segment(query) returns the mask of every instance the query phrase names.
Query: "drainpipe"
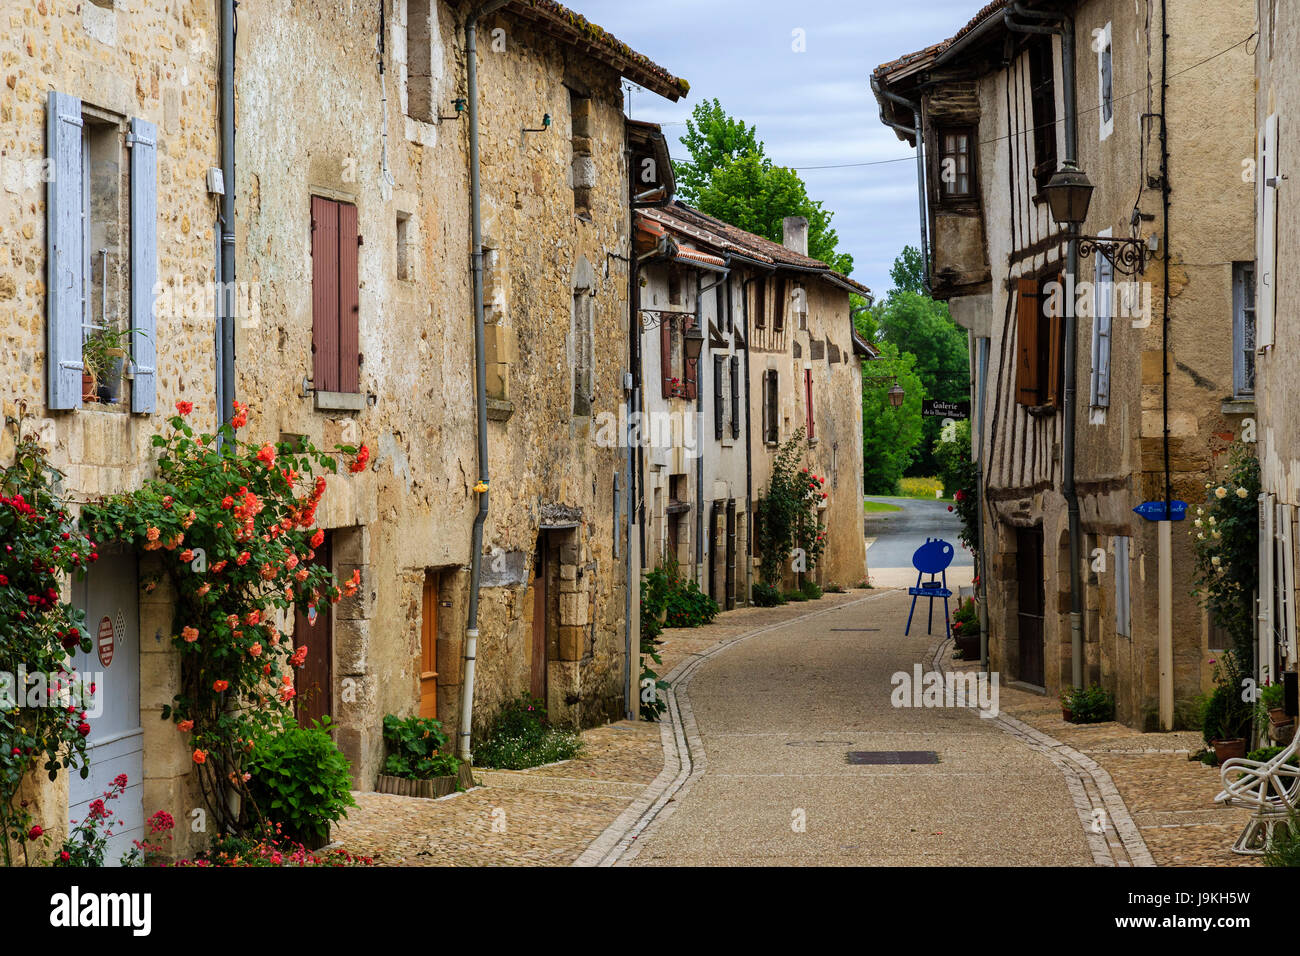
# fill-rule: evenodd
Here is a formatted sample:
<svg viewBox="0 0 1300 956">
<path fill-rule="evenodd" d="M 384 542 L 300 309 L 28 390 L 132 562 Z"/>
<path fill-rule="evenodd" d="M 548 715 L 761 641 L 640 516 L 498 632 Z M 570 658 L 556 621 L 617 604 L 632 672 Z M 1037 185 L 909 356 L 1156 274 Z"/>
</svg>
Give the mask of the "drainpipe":
<svg viewBox="0 0 1300 956">
<path fill-rule="evenodd" d="M 923 271 L 923 285 L 927 294 L 931 293 L 930 279 L 931 263 L 928 236 L 928 222 L 926 176 L 920 100 L 911 100 L 883 88 L 875 74 L 870 79 L 871 87 L 876 96 L 910 109 L 913 115 L 913 126 L 909 128 L 888 119 L 882 105 L 879 118 L 886 125 L 905 135 L 914 136 L 916 144 L 917 181 L 919 208 L 921 251 L 925 267 Z"/>
<path fill-rule="evenodd" d="M 221 201 L 221 240 L 218 276 L 220 281 L 219 350 L 220 361 L 219 412 L 221 422 L 228 422 L 232 416 L 235 393 L 235 335 L 234 331 L 235 281 L 235 128 L 234 75 L 235 35 L 235 0 L 222 0 L 220 13 L 221 83 L 219 115 L 221 147 L 221 163 L 224 191 Z"/>
<path fill-rule="evenodd" d="M 1073 288 L 1078 269 L 1078 229 L 1072 229 L 1067 245 L 1067 269 L 1068 284 L 1065 297 L 1064 343 L 1065 389 L 1062 409 L 1063 447 L 1063 495 L 1067 502 L 1070 573 L 1070 625 L 1072 656 L 1071 680 L 1074 687 L 1084 686 L 1082 622 L 1081 536 L 1075 476 L 1076 380 L 1076 321 Z M 1066 15 L 1026 9 L 1019 0 L 1015 0 L 1004 12 L 1004 21 L 1008 29 L 1015 32 L 1061 36 L 1064 116 L 1065 163 L 1077 162 L 1077 114 L 1074 51 L 1075 47 L 1074 20 Z M 1040 25 L 1017 22 L 1016 16 L 1040 21 Z M 1055 21 L 1057 25 L 1043 26 L 1041 21 Z"/>
<path fill-rule="evenodd" d="M 508 0 L 490 0 L 470 11 L 465 24 L 469 149 L 475 359 L 477 446 L 480 484 L 488 487 L 489 481 L 485 380 L 486 370 L 484 332 L 483 259 L 478 119 L 478 96 L 476 38 L 478 20 L 503 6 Z M 489 493 L 486 487 L 478 496 L 478 508 L 473 524 L 471 548 L 471 576 L 458 733 L 460 759 L 472 762 L 471 732 L 477 640 L 483 530 L 489 507 Z"/>
<path fill-rule="evenodd" d="M 704 501 L 703 474 L 703 454 L 704 436 L 703 401 L 704 392 L 702 367 L 707 349 L 703 347 L 697 362 L 696 375 L 697 405 L 697 444 L 696 467 L 697 489 L 696 544 L 696 580 L 701 586 L 704 572 L 703 543 Z M 721 277 L 707 286 L 702 285 L 703 276 L 700 270 L 696 269 L 697 285 L 695 311 L 696 326 L 704 336 L 706 347 L 709 337 L 703 323 L 703 312 L 702 305 L 704 293 L 711 291 L 726 281 L 730 270 L 724 267 Z M 708 593 L 702 585 L 700 590 Z"/>
</svg>

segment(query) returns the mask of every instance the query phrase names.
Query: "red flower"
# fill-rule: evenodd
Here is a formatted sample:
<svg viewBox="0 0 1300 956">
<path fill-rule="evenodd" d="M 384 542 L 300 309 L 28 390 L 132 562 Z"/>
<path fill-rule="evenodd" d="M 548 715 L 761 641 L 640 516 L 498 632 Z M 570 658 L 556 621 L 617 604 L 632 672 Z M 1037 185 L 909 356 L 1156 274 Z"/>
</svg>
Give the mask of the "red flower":
<svg viewBox="0 0 1300 956">
<path fill-rule="evenodd" d="M 213 690 L 219 693 L 226 691 L 228 689 L 229 685 L 228 681 L 218 679 L 213 682 Z"/>
<path fill-rule="evenodd" d="M 76 728 L 79 734 L 84 737 L 88 736 L 91 729 L 90 725 L 83 720 Z"/>
<path fill-rule="evenodd" d="M 303 665 L 308 653 L 308 649 L 306 645 L 300 645 L 289 659 L 289 663 L 295 667 L 299 667 Z"/>
<path fill-rule="evenodd" d="M 370 456 L 370 452 L 367 446 L 363 444 L 360 448 L 357 454 L 356 459 L 350 467 L 351 473 L 358 473 L 364 470 Z"/>
<path fill-rule="evenodd" d="M 185 720 L 178 723 L 178 730 L 184 733 L 190 732 L 193 728 L 194 724 L 193 720 Z"/>
<path fill-rule="evenodd" d="M 257 455 L 258 460 L 264 462 L 268 470 L 274 467 L 276 456 L 275 448 L 268 442 L 261 447 Z"/>
<path fill-rule="evenodd" d="M 310 539 L 310 543 L 313 548 L 317 548 L 321 546 L 324 540 L 325 535 L 322 529 L 317 529 Z M 0 582 L 1 583 L 8 583 L 6 582 Z"/>
<path fill-rule="evenodd" d="M 947 511 L 949 512 L 953 512 L 954 510 L 953 505 L 952 507 L 951 505 L 947 507 Z"/>
<path fill-rule="evenodd" d="M 33 840 L 39 839 L 43 834 L 44 832 L 42 827 L 38 825 L 34 825 L 29 831 L 27 835 L 28 839 Z"/>
<path fill-rule="evenodd" d="M 124 773 L 118 775 L 113 782 L 113 786 L 121 788 L 125 788 L 128 783 L 128 776 Z"/>
<path fill-rule="evenodd" d="M 965 500 L 965 494 L 963 490 L 959 490 L 954 493 L 954 500 L 959 503 Z"/>
<path fill-rule="evenodd" d="M 237 429 L 243 427 L 247 424 L 247 416 L 248 406 L 237 401 L 232 402 L 235 413 L 230 420 L 232 428 Z"/>
<path fill-rule="evenodd" d="M 193 406 L 192 402 L 182 400 L 175 403 L 175 406 L 178 412 L 182 415 L 189 415 L 193 410 Z"/>
<path fill-rule="evenodd" d="M 194 762 L 201 765 L 205 763 L 207 758 L 206 752 L 200 749 L 196 749 L 193 753 L 192 757 Z"/>
</svg>

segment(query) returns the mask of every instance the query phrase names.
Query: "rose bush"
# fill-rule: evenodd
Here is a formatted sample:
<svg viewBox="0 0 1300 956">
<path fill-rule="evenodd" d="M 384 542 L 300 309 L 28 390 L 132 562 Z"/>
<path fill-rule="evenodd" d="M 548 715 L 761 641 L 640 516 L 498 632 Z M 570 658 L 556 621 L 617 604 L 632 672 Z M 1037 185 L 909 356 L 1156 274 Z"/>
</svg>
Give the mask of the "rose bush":
<svg viewBox="0 0 1300 956">
<path fill-rule="evenodd" d="M 779 590 L 787 564 L 796 548 L 802 552 L 802 560 L 793 570 L 811 574 L 826 547 L 826 526 L 821 522 L 819 505 L 830 497 L 825 488 L 826 480 L 800 465 L 804 449 L 804 431 L 801 427 L 779 450 L 774 462 L 772 476 L 766 491 L 758 502 L 755 533 L 760 554 L 760 571 L 765 582 Z"/>
<path fill-rule="evenodd" d="M 58 472 L 49 465 L 41 445 L 21 435 L 20 425 L 13 464 L 0 472 L 0 648 L 0 798 L 0 841 L 6 866 L 14 864 L 15 843 L 28 863 L 28 842 L 50 841 L 44 828 L 34 822 L 28 805 L 18 798 L 23 779 L 40 768 L 53 780 L 61 769 L 77 770 L 85 777 L 86 699 L 95 689 L 82 684 L 68 660 L 70 652 L 92 650 L 83 612 L 61 598 L 64 576 L 81 572 L 99 556 L 94 542 L 79 531 L 53 489 Z"/>
<path fill-rule="evenodd" d="M 316 512 L 326 488 L 325 473 L 338 473 L 338 460 L 307 442 L 257 445 L 239 440 L 236 431 L 247 423 L 247 407 L 236 402 L 236 415 L 214 434 L 197 434 L 186 421 L 189 403 L 178 403 L 170 434 L 153 437 L 159 451 L 158 476 L 137 490 L 100 500 L 83 508 L 82 524 L 95 539 L 116 539 L 159 554 L 177 595 L 172 641 L 182 660 L 182 690 L 162 713 L 186 736 L 208 809 L 223 831 L 240 831 L 264 817 L 250 798 L 248 763 L 256 738 L 281 728 L 286 706 L 295 695 L 292 669 L 304 665 L 307 647 L 294 648 L 277 624 L 298 607 L 308 611 L 356 592 L 360 575 L 340 583 L 327 567 L 312 561 L 325 533 L 314 526 Z M 351 471 L 363 469 L 369 449 L 338 446 L 335 454 L 352 456 Z"/>
</svg>

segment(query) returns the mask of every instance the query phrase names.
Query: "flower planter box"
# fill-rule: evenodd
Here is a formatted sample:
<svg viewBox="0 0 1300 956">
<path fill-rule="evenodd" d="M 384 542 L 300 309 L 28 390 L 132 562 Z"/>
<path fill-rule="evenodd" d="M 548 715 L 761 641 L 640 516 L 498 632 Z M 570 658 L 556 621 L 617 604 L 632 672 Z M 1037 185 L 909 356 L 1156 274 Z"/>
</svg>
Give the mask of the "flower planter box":
<svg viewBox="0 0 1300 956">
<path fill-rule="evenodd" d="M 969 661 L 979 660 L 980 654 L 980 634 L 977 632 L 969 635 L 959 634 L 954 637 L 955 647 L 961 651 L 963 659 Z"/>
<path fill-rule="evenodd" d="M 467 790 L 474 786 L 471 765 L 462 762 L 457 775 L 437 777 L 423 780 L 419 780 L 380 774 L 376 788 L 376 792 L 425 798 L 439 798 L 455 792 L 459 789 Z"/>
</svg>

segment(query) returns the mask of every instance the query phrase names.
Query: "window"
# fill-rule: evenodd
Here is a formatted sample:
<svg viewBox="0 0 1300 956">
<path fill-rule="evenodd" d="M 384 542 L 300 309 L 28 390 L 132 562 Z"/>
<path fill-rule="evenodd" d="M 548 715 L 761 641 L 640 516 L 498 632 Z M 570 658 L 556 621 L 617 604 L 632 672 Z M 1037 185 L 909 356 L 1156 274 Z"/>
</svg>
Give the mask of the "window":
<svg viewBox="0 0 1300 956">
<path fill-rule="evenodd" d="M 1126 536 L 1117 536 L 1113 538 L 1114 546 L 1114 555 L 1116 590 L 1115 627 L 1117 635 L 1129 637 L 1131 633 L 1130 557 L 1130 538 Z"/>
<path fill-rule="evenodd" d="M 968 127 L 943 130 L 940 135 L 940 186 L 942 199 L 966 199 L 973 197 L 973 158 L 974 130 Z"/>
<path fill-rule="evenodd" d="M 434 87 L 433 59 L 436 45 L 434 33 L 437 29 L 436 17 L 431 17 L 433 4 L 428 0 L 406 0 L 406 18 L 403 24 L 405 49 L 395 51 L 395 58 L 400 59 L 404 51 L 406 60 L 405 71 L 405 109 L 408 116 L 426 123 L 437 123 L 438 109 Z"/>
<path fill-rule="evenodd" d="M 682 305 L 682 288 L 680 274 L 678 270 L 670 267 L 668 271 L 667 281 L 668 299 L 670 305 Z"/>
<path fill-rule="evenodd" d="M 664 398 L 678 397 L 688 399 L 696 399 L 698 359 L 686 362 L 684 348 L 684 331 L 695 327 L 695 316 L 679 313 L 661 313 L 660 334 L 661 338 L 660 358 L 662 383 L 662 393 Z"/>
<path fill-rule="evenodd" d="M 1063 357 L 1061 328 L 1060 283 L 1056 283 L 1057 292 L 1050 296 L 1041 295 L 1037 280 L 1023 279 L 1018 281 L 1017 308 L 1017 350 L 1016 373 L 1017 403 L 1026 406 L 1053 406 L 1057 405 L 1063 369 Z"/>
<path fill-rule="evenodd" d="M 1054 50 L 1052 37 L 1045 37 L 1029 46 L 1029 57 L 1033 134 L 1035 150 L 1034 174 L 1038 187 L 1042 188 L 1057 170 L 1057 127 Z"/>
<path fill-rule="evenodd" d="M 412 251 L 410 247 L 410 218 L 408 213 L 398 213 L 396 220 L 396 244 L 397 276 L 398 280 L 410 280 L 414 278 L 412 267 Z"/>
<path fill-rule="evenodd" d="M 729 359 L 730 373 L 731 407 L 731 434 L 733 439 L 738 438 L 740 433 L 740 413 L 739 358 L 733 354 Z"/>
<path fill-rule="evenodd" d="M 784 331 L 786 312 L 788 301 L 788 293 L 787 280 L 784 276 L 776 279 L 776 292 L 773 311 L 773 331 L 780 332 Z"/>
<path fill-rule="evenodd" d="M 766 322 L 766 293 L 767 281 L 764 277 L 754 282 L 753 300 L 754 299 L 753 327 L 760 329 L 765 328 Z"/>
<path fill-rule="evenodd" d="M 764 372 L 763 383 L 763 441 L 768 444 L 778 444 L 780 435 L 779 422 L 778 388 L 779 376 L 778 370 L 770 369 Z"/>
<path fill-rule="evenodd" d="M 593 397 L 594 339 L 594 300 L 591 288 L 581 287 L 573 291 L 572 307 L 573 363 L 573 393 L 572 416 L 577 417 L 591 416 Z"/>
<path fill-rule="evenodd" d="M 1093 302 L 1092 369 L 1090 389 L 1090 404 L 1094 411 L 1110 407 L 1109 397 L 1111 358 L 1111 337 L 1114 285 L 1113 279 L 1114 269 L 1110 260 L 1103 255 L 1097 255 Z M 1093 414 L 1094 423 L 1104 422 L 1104 417 Z M 1101 235 L 1109 235 L 1108 230 Z"/>
<path fill-rule="evenodd" d="M 77 97 L 50 91 L 47 103 L 47 137 L 50 165 L 47 198 L 47 404 L 50 409 L 73 409 L 90 400 L 120 401 L 124 396 L 123 371 L 131 371 L 131 411 L 153 412 L 156 398 L 154 289 L 157 275 L 157 129 L 142 119 L 123 120 L 85 105 Z M 100 378 L 94 391 L 82 387 L 86 372 Z"/>
<path fill-rule="evenodd" d="M 595 184 L 595 165 L 592 157 L 591 122 L 592 101 L 588 96 L 570 89 L 570 102 L 571 185 L 573 190 L 575 214 L 582 218 L 590 219 L 590 209 L 591 191 Z"/>
<path fill-rule="evenodd" d="M 1099 139 L 1105 141 L 1114 130 L 1112 55 L 1112 26 L 1109 21 L 1104 28 L 1094 31 L 1094 48 L 1098 54 L 1099 119 Z"/>
<path fill-rule="evenodd" d="M 355 394 L 360 392 L 359 307 L 358 253 L 359 241 L 357 206 L 313 195 L 311 202 L 313 289 L 313 382 L 317 393 Z"/>
<path fill-rule="evenodd" d="M 728 380 L 724 372 L 726 356 L 720 355 L 713 355 L 713 392 L 715 439 L 723 439 L 725 414 L 727 406 L 726 397 L 724 393 L 724 382 Z"/>
<path fill-rule="evenodd" d="M 804 384 L 807 440 L 811 441 L 815 440 L 815 419 L 813 399 L 813 393 L 812 370 L 809 368 L 804 370 Z"/>
<path fill-rule="evenodd" d="M 1234 398 L 1253 398 L 1255 389 L 1255 349 L 1256 345 L 1255 286 L 1255 267 L 1253 262 L 1238 262 L 1233 265 L 1233 287 L 1234 309 L 1233 333 L 1234 345 Z"/>
</svg>

